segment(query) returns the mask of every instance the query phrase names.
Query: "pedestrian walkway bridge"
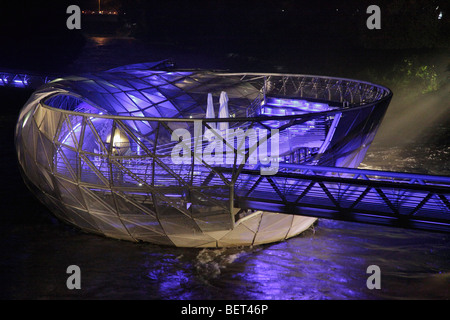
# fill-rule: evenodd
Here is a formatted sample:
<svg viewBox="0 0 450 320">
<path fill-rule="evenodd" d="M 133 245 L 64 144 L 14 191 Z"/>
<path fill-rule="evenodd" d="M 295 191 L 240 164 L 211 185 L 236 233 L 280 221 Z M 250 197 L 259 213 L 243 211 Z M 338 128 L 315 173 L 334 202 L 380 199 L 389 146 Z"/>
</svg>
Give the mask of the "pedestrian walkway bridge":
<svg viewBox="0 0 450 320">
<path fill-rule="evenodd" d="M 450 232 L 450 177 L 381 171 L 291 164 L 280 164 L 280 171 L 274 176 L 261 176 L 259 170 L 242 170 L 234 187 L 234 206 L 243 209 L 265 210 L 293 214 L 349 221 L 379 224 L 416 229 Z"/>
</svg>

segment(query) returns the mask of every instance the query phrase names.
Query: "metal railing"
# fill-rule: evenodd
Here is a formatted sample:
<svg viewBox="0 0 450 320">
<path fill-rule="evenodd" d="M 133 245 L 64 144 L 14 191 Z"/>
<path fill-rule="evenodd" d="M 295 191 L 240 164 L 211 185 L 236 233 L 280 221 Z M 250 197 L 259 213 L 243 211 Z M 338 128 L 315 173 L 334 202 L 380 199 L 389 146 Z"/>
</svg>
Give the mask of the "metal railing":
<svg viewBox="0 0 450 320">
<path fill-rule="evenodd" d="M 280 172 L 273 176 L 260 176 L 257 171 L 249 170 L 242 170 L 234 188 L 235 196 L 235 206 L 244 209 L 268 210 L 278 212 L 360 222 L 364 222 L 419 229 L 450 232 L 450 177 L 396 172 L 288 164 L 280 164 Z"/>
</svg>

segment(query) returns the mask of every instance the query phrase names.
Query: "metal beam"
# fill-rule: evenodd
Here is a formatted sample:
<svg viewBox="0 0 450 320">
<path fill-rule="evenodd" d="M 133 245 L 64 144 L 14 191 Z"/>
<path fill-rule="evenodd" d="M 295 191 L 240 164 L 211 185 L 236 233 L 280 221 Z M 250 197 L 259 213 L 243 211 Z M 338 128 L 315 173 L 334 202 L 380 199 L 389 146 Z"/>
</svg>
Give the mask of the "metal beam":
<svg viewBox="0 0 450 320">
<path fill-rule="evenodd" d="M 280 168 L 285 169 L 272 176 L 261 176 L 257 170 L 242 170 L 236 184 L 234 203 L 235 208 L 271 211 L 289 214 L 294 214 L 340 220 L 378 224 L 408 228 L 450 232 L 450 177 L 383 171 L 301 165 L 290 165 L 280 164 Z M 295 188 L 285 188 L 286 184 L 295 185 Z M 220 170 L 226 171 L 229 169 L 221 168 Z"/>
</svg>

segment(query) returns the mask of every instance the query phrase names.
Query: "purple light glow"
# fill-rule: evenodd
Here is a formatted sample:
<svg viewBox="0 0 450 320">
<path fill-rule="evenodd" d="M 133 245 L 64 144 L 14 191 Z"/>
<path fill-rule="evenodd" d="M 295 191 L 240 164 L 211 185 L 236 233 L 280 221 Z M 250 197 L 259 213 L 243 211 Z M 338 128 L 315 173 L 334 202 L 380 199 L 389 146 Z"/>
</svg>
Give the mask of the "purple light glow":
<svg viewBox="0 0 450 320">
<path fill-rule="evenodd" d="M 324 103 L 310 102 L 306 100 L 292 99 L 286 99 L 274 98 L 268 97 L 266 103 L 267 105 L 272 106 L 278 109 L 280 109 L 279 107 L 286 107 L 281 109 L 286 111 L 284 112 L 292 112 L 290 113 L 284 113 L 287 114 L 300 114 L 312 112 L 321 112 L 330 110 L 334 109 L 329 106 L 329 105 Z M 263 113 L 265 114 L 272 115 L 269 110 L 269 113 Z M 299 113 L 300 110 L 304 112 Z M 275 116 L 280 114 L 276 113 Z M 273 110 L 275 108 L 270 108 Z"/>
</svg>

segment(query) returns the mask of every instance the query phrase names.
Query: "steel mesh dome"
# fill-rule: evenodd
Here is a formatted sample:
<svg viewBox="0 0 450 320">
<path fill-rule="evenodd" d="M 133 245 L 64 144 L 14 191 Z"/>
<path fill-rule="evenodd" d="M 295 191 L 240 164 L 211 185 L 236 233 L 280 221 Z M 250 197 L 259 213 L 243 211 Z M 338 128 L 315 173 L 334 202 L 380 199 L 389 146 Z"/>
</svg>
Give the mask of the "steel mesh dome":
<svg viewBox="0 0 450 320">
<path fill-rule="evenodd" d="M 367 83 L 344 79 L 296 75 L 237 74 L 198 70 L 161 70 L 161 63 L 147 63 L 116 68 L 104 72 L 57 79 L 37 89 L 22 109 L 16 127 L 16 145 L 19 163 L 26 183 L 36 195 L 57 217 L 86 231 L 120 239 L 186 247 L 214 247 L 259 244 L 282 240 L 297 235 L 309 227 L 317 219 L 308 217 L 265 211 L 242 210 L 233 206 L 234 197 L 242 194 L 255 179 L 240 173 L 243 168 L 259 168 L 261 164 L 249 163 L 249 147 L 242 163 L 235 160 L 220 166 L 196 159 L 197 145 L 185 140 L 192 154 L 188 163 L 173 163 L 173 148 L 184 140 L 173 134 L 183 129 L 194 137 L 197 131 L 203 133 L 221 123 L 232 129 L 279 130 L 280 154 L 275 161 L 357 167 L 373 138 L 391 97 L 389 89 Z M 212 97 L 212 109 L 216 115 L 223 92 L 227 95 L 227 117 L 206 118 L 208 95 Z M 231 156 L 238 157 L 237 146 L 227 144 L 234 151 Z M 200 149 L 209 142 L 201 138 Z"/>
</svg>

